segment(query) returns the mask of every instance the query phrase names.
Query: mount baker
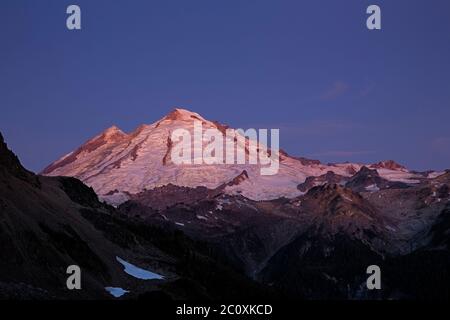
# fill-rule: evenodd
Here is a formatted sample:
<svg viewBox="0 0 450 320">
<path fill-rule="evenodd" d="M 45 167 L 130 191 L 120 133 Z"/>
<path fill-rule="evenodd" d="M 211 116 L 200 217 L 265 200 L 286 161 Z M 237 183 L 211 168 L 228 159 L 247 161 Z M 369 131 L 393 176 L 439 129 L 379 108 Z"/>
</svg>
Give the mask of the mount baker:
<svg viewBox="0 0 450 320">
<path fill-rule="evenodd" d="M 70 176 L 75 177 L 92 187 L 103 200 L 116 205 L 125 202 L 131 195 L 169 184 L 188 187 L 203 186 L 209 188 L 215 188 L 231 181 L 245 172 L 245 178 L 238 183 L 226 186 L 225 192 L 232 194 L 239 193 L 252 200 L 267 200 L 283 197 L 292 198 L 300 195 L 305 191 L 298 188 L 309 177 L 319 177 L 331 172 L 344 180 L 350 177 L 362 168 L 362 164 L 352 163 L 330 164 L 326 165 L 316 161 L 291 156 L 284 152 L 280 151 L 280 167 L 278 173 L 272 176 L 261 176 L 260 165 L 241 164 L 227 165 L 176 165 L 170 159 L 170 151 L 173 145 L 170 136 L 173 130 L 183 128 L 192 132 L 194 119 L 202 122 L 204 130 L 214 128 L 223 131 L 229 127 L 214 121 L 208 121 L 198 114 L 184 109 L 175 109 L 166 116 L 150 125 L 142 125 L 128 135 L 114 125 L 88 141 L 74 151 L 64 156 L 51 164 L 42 171 L 42 175 L 55 176 Z M 386 161 L 367 166 L 377 170 L 381 177 L 387 180 L 414 184 L 425 178 L 423 174 L 413 173 L 392 161 Z M 312 186 L 319 185 L 316 181 Z"/>
</svg>

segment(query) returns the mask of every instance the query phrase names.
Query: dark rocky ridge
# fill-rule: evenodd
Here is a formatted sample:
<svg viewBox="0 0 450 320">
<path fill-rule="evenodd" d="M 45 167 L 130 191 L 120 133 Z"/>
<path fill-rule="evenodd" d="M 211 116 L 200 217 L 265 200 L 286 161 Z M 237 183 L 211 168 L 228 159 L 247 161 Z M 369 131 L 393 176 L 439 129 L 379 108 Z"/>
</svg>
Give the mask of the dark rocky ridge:
<svg viewBox="0 0 450 320">
<path fill-rule="evenodd" d="M 401 189 L 410 187 L 406 184 L 401 182 L 397 182 L 389 181 L 381 177 L 380 176 L 376 169 L 370 169 L 364 166 L 359 171 L 346 182 L 346 187 L 350 188 L 355 191 L 358 192 L 376 191 L 390 188 L 395 189 Z M 396 168 L 393 164 L 389 168 L 393 166 Z"/>
<path fill-rule="evenodd" d="M 307 177 L 304 183 L 298 185 L 297 187 L 300 191 L 305 192 L 314 187 L 319 185 L 328 184 L 345 184 L 345 182 L 349 179 L 345 177 L 337 174 L 331 171 L 329 171 L 325 174 L 317 177 L 311 176 L 312 177 Z"/>
</svg>

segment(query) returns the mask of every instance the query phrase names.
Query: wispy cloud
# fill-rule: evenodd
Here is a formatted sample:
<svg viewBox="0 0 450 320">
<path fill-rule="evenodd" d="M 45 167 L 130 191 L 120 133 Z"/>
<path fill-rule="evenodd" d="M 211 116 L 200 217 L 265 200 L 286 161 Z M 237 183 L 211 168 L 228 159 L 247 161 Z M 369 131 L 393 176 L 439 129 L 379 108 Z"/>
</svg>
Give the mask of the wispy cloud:
<svg viewBox="0 0 450 320">
<path fill-rule="evenodd" d="M 341 81 L 335 81 L 329 88 L 323 92 L 321 96 L 320 95 L 321 100 L 333 100 L 345 94 L 350 89 L 350 85 L 345 82 Z"/>
<path fill-rule="evenodd" d="M 367 96 L 374 90 L 375 86 L 374 84 L 368 84 L 366 85 L 360 89 L 359 93 L 359 97 L 365 97 Z"/>
</svg>

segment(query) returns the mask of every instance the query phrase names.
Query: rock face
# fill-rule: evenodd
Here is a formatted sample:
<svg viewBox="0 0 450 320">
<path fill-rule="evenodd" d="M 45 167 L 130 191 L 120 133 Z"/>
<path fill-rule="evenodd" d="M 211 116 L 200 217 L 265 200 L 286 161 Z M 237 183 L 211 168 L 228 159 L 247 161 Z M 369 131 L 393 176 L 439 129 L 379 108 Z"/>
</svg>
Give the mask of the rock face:
<svg viewBox="0 0 450 320">
<path fill-rule="evenodd" d="M 272 176 L 261 176 L 261 169 L 264 165 L 235 164 L 223 165 L 192 164 L 176 165 L 171 158 L 171 151 L 177 144 L 171 140 L 171 133 L 177 129 L 184 129 L 193 134 L 194 121 L 201 122 L 203 130 L 216 129 L 223 133 L 228 127 L 217 122 L 209 121 L 197 113 L 178 108 L 153 124 L 140 126 L 133 133 L 124 133 L 116 127 L 112 127 L 88 141 L 76 150 L 56 161 L 43 170 L 42 174 L 50 176 L 71 176 L 79 179 L 93 188 L 100 197 L 111 204 L 118 205 L 131 198 L 130 196 L 148 190 L 170 184 L 193 188 L 200 186 L 213 189 L 228 183 L 243 172 L 246 171 L 246 182 L 226 187 L 226 192 L 233 194 L 241 194 L 253 200 L 268 200 L 283 197 L 294 198 L 302 193 L 296 186 L 303 184 L 302 190 L 306 190 L 310 184 L 304 181 L 309 177 L 318 177 L 326 175 L 330 172 L 338 176 L 350 177 L 363 166 L 350 163 L 325 165 L 318 161 L 297 157 L 292 157 L 280 149 L 280 165 L 278 173 Z M 410 172 L 402 167 L 388 163 L 378 165 L 381 176 L 388 180 L 415 183 L 420 175 Z M 266 155 L 264 146 L 260 144 L 257 149 L 258 154 Z M 244 144 L 238 141 L 248 154 L 248 138 Z M 203 140 L 203 148 L 209 141 Z M 191 152 L 197 147 L 193 143 Z M 266 154 L 272 154 L 269 149 Z"/>
<path fill-rule="evenodd" d="M 156 188 L 131 196 L 131 201 L 136 202 L 142 205 L 158 210 L 162 210 L 180 203 L 188 204 L 192 204 L 208 197 L 210 190 L 205 187 L 198 187 L 194 188 L 182 187 L 170 184 L 168 185 Z"/>
<path fill-rule="evenodd" d="M 27 171 L 22 165 L 16 155 L 11 152 L 8 148 L 1 133 L 0 134 L 0 175 L 4 176 L 9 175 L 13 176 L 24 181 L 30 181 L 36 183 L 38 183 L 31 172 Z"/>
<path fill-rule="evenodd" d="M 402 182 L 394 181 L 390 181 L 381 177 L 376 169 L 370 169 L 364 166 L 353 176 L 349 179 L 345 185 L 355 191 L 360 192 L 372 192 L 390 188 L 398 189 L 409 188 L 408 184 Z"/>
<path fill-rule="evenodd" d="M 389 160 L 385 161 L 381 161 L 375 164 L 370 165 L 371 168 L 376 169 L 384 169 L 400 171 L 409 171 L 405 167 L 399 164 L 392 160 Z"/>
<path fill-rule="evenodd" d="M 339 175 L 331 171 L 328 171 L 326 174 L 316 177 L 313 176 L 306 178 L 305 182 L 301 184 L 297 187 L 300 191 L 305 192 L 314 187 L 326 184 L 345 184 L 345 182 L 350 178 Z"/>
<path fill-rule="evenodd" d="M 377 235 L 377 241 L 381 241 L 384 233 L 386 223 L 383 219 L 387 219 L 381 215 L 376 208 L 363 198 L 360 194 L 356 193 L 349 189 L 336 184 L 328 184 L 311 189 L 302 199 L 298 208 L 300 212 L 313 212 L 318 219 L 321 219 L 320 232 L 330 234 L 335 234 L 342 232 L 365 241 L 367 243 L 371 242 L 374 236 Z M 383 243 L 378 243 L 379 250 L 384 250 Z"/>
</svg>

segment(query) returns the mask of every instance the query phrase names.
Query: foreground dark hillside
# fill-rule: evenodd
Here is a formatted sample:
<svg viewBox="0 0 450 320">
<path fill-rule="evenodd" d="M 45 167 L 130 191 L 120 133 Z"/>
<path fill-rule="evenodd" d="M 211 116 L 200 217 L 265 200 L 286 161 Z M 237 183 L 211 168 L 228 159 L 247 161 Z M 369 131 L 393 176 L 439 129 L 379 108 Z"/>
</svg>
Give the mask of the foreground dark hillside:
<svg viewBox="0 0 450 320">
<path fill-rule="evenodd" d="M 99 202 L 93 190 L 74 178 L 37 176 L 23 168 L 18 159 L 8 148 L 0 134 L 0 299 L 107 299 L 112 298 L 104 287 L 120 287 L 130 291 L 124 298 L 157 297 L 168 299 L 213 299 L 237 297 L 244 295 L 250 297 L 267 296 L 268 292 L 263 287 L 210 258 L 204 245 L 190 240 L 177 230 L 165 230 L 120 215 L 114 208 Z M 116 258 L 121 258 L 140 267 L 163 275 L 166 280 L 141 280 L 126 274 Z M 66 287 L 66 270 L 69 265 L 79 265 L 82 270 L 82 290 L 69 291 Z"/>
</svg>

